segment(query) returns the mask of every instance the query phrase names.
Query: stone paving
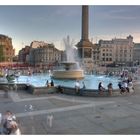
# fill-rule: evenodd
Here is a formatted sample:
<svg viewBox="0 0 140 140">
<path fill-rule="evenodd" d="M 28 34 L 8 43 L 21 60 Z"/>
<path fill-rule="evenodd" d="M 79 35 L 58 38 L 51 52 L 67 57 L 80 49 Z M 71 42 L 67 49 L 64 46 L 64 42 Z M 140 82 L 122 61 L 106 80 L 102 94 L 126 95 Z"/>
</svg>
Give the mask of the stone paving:
<svg viewBox="0 0 140 140">
<path fill-rule="evenodd" d="M 140 134 L 140 88 L 138 83 L 135 89 L 135 94 L 129 94 L 123 95 L 116 97 L 90 97 L 72 96 L 61 94 L 32 95 L 23 91 L 9 91 L 9 98 L 5 98 L 2 96 L 4 91 L 0 91 L 0 112 L 3 113 L 7 110 L 11 110 L 17 117 L 22 134 L 33 135 L 43 135 L 58 134 L 62 135 L 73 134 L 73 135 L 78 134 L 127 134 Z"/>
</svg>

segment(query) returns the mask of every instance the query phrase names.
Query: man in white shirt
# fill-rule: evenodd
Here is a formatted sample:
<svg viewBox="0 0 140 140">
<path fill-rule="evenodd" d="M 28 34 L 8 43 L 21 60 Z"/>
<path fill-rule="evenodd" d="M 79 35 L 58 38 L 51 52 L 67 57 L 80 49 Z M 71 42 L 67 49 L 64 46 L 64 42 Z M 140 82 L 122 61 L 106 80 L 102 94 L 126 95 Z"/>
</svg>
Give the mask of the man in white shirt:
<svg viewBox="0 0 140 140">
<path fill-rule="evenodd" d="M 80 84 L 79 81 L 76 81 L 75 84 L 75 92 L 78 93 L 79 93 L 80 88 Z"/>
</svg>

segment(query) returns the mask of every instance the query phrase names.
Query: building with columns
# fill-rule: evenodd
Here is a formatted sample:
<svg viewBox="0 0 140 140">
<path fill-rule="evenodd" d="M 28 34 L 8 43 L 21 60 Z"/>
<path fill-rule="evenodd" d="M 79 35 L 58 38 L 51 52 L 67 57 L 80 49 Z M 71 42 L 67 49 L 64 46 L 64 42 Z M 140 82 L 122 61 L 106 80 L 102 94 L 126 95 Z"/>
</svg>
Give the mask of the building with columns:
<svg viewBox="0 0 140 140">
<path fill-rule="evenodd" d="M 100 40 L 98 46 L 99 44 L 100 53 L 99 58 L 100 64 L 101 66 L 105 66 L 110 64 L 114 64 L 113 63 L 115 60 L 115 55 L 112 54 L 115 54 L 114 44 L 113 44 L 112 40 Z"/>
<path fill-rule="evenodd" d="M 54 44 L 50 44 L 43 41 L 35 41 L 31 42 L 30 46 L 25 46 L 25 48 L 22 48 L 19 52 L 19 58 L 20 62 L 22 62 L 36 67 L 36 66 L 40 68 L 47 69 L 52 66 L 59 64 L 62 60 L 63 51 L 61 51 L 56 48 L 55 48 Z"/>
<path fill-rule="evenodd" d="M 62 51 L 59 50 L 55 48 L 53 44 L 47 44 L 47 45 L 36 48 L 32 48 L 29 55 L 29 62 L 31 65 L 38 66 L 46 68 L 50 66 L 52 66 L 56 64 L 56 63 L 60 63 L 62 60 Z"/>
<path fill-rule="evenodd" d="M 31 42 L 30 46 L 25 46 L 25 48 L 22 48 L 19 52 L 19 58 L 20 62 L 22 62 L 28 64 L 32 66 L 36 66 L 42 68 L 47 69 L 47 67 L 60 63 L 62 61 L 62 57 L 63 51 L 58 50 L 53 44 L 49 44 L 43 41 L 35 41 Z"/>
<path fill-rule="evenodd" d="M 14 55 L 15 57 L 15 49 L 13 47 L 12 42 L 12 38 L 9 37 L 5 35 L 0 34 L 0 62 L 12 62 L 13 60 Z"/>
<path fill-rule="evenodd" d="M 124 66 L 128 66 L 132 65 L 133 61 L 133 49 L 134 47 L 133 38 L 130 34 L 129 36 L 125 38 L 127 39 L 114 38 L 116 39 L 108 40 L 101 40 L 99 41 L 100 55 L 100 65 L 109 65 L 114 64 L 114 66 L 117 65 Z"/>
</svg>

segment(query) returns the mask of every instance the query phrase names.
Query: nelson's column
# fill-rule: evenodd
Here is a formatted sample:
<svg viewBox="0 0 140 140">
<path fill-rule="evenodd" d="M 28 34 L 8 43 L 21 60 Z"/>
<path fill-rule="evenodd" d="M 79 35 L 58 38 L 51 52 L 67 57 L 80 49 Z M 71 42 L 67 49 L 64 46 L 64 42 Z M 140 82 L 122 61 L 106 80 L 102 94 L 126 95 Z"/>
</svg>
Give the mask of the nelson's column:
<svg viewBox="0 0 140 140">
<path fill-rule="evenodd" d="M 92 54 L 93 56 L 92 51 L 93 46 L 92 42 L 89 41 L 88 36 L 89 32 L 88 34 L 88 23 L 89 25 L 88 20 L 88 6 L 82 6 L 82 31 L 80 43 L 79 41 L 77 45 L 76 45 L 78 49 L 78 52 L 80 60 L 79 60 L 82 65 L 86 71 L 90 71 L 88 72 L 92 71 L 93 67 L 93 59 Z"/>
</svg>

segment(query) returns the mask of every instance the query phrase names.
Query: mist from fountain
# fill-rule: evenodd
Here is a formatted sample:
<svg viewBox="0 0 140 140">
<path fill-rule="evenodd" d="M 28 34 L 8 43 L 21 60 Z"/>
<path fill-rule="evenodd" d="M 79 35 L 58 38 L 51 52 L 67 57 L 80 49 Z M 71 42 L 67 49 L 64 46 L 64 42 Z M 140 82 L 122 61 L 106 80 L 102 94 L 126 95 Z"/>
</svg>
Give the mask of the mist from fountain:
<svg viewBox="0 0 140 140">
<path fill-rule="evenodd" d="M 63 39 L 63 40 L 65 48 L 66 55 L 66 59 L 65 63 L 74 63 L 73 67 L 70 68 L 74 69 L 81 69 L 78 61 L 76 60 L 78 55 L 77 50 L 76 46 L 75 48 L 74 45 L 74 40 L 71 40 L 69 36 L 66 36 L 68 37 Z M 63 65 L 63 62 L 62 63 Z"/>
<path fill-rule="evenodd" d="M 78 61 L 76 61 L 76 57 L 77 57 L 76 53 L 77 53 L 76 47 L 73 46 L 74 42 L 73 40 L 71 41 L 69 36 L 66 36 L 68 37 L 63 39 L 63 40 L 65 48 L 65 55 L 66 53 L 65 57 L 66 55 L 65 61 L 63 61 L 60 63 L 64 66 L 65 70 L 54 70 L 53 73 L 53 78 L 60 79 L 83 79 L 84 77 L 84 73 L 82 69 L 80 67 Z"/>
</svg>

